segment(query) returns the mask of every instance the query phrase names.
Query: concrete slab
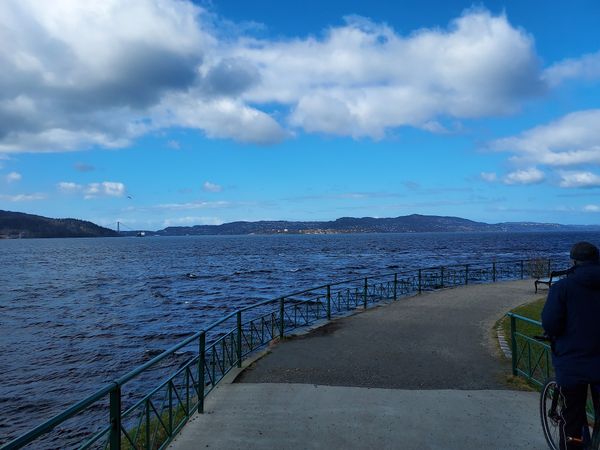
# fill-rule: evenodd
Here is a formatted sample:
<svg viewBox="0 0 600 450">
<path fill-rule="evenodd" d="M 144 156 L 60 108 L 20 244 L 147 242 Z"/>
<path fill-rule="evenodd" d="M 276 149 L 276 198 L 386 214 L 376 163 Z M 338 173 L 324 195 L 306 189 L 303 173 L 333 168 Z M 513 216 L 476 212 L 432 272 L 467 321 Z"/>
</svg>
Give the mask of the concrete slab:
<svg viewBox="0 0 600 450">
<path fill-rule="evenodd" d="M 175 450 L 202 449 L 340 449 L 479 449 L 534 450 L 547 448 L 539 421 L 537 393 L 502 390 L 430 390 L 426 391 L 294 384 L 255 384 L 246 383 L 222 385 L 207 400 L 205 414 L 195 416 L 168 448 Z"/>
</svg>

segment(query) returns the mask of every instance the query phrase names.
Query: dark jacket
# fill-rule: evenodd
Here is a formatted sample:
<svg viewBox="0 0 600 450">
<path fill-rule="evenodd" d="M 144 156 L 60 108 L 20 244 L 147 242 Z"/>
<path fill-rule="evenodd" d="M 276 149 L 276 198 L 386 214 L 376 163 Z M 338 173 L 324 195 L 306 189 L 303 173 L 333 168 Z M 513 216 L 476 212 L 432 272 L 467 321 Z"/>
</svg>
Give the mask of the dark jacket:
<svg viewBox="0 0 600 450">
<path fill-rule="evenodd" d="M 600 383 L 600 263 L 588 263 L 575 266 L 571 272 L 563 279 L 551 286 L 542 314 L 542 324 L 546 334 L 556 339 L 554 343 L 553 362 L 555 368 L 557 383 L 564 386 L 591 382 Z"/>
</svg>

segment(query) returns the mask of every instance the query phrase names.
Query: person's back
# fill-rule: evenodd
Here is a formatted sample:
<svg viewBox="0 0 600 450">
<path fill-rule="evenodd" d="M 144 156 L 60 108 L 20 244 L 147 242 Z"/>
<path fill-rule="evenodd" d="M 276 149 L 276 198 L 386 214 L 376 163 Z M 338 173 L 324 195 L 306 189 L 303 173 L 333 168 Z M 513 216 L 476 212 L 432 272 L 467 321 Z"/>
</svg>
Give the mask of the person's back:
<svg viewBox="0 0 600 450">
<path fill-rule="evenodd" d="M 543 326 L 546 333 L 554 338 L 554 355 L 553 360 L 559 384 L 571 384 L 581 382 L 600 382 L 600 264 L 596 262 L 586 262 L 575 265 L 565 279 L 560 280 L 552 286 L 542 316 Z"/>
<path fill-rule="evenodd" d="M 600 412 L 600 394 L 598 390 L 600 385 L 600 253 L 597 247 L 587 242 L 579 242 L 572 247 L 571 255 L 574 265 L 565 278 L 551 286 L 546 303 L 542 312 L 542 324 L 545 331 L 553 340 L 553 353 L 552 358 L 556 376 L 556 380 L 563 403 L 560 445 L 561 449 L 580 449 L 584 447 L 586 438 L 585 430 L 587 426 L 586 401 L 588 386 L 592 384 L 592 395 L 596 412 Z"/>
</svg>

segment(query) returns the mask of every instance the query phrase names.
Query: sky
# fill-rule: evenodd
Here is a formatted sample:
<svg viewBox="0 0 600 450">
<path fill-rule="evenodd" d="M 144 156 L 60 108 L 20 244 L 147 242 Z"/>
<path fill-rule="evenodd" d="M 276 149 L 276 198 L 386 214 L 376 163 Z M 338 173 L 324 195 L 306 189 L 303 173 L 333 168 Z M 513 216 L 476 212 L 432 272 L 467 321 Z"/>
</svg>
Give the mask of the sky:
<svg viewBox="0 0 600 450">
<path fill-rule="evenodd" d="M 600 225 L 600 3 L 594 0 L 562 1 L 339 1 L 278 1 L 100 0 L 3 0 L 0 6 L 0 209 L 57 217 L 80 218 L 113 228 L 120 221 L 125 229 L 161 229 L 167 226 L 217 224 L 239 220 L 331 220 L 341 217 L 394 217 L 411 214 L 455 216 L 491 223 L 525 221 Z"/>
</svg>

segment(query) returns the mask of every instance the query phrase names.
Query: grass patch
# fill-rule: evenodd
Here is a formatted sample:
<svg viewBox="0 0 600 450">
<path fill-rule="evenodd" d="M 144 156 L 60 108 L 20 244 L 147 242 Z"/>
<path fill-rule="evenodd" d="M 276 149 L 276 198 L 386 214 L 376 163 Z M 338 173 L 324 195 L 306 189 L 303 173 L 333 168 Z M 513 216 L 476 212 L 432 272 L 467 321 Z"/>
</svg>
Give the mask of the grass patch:
<svg viewBox="0 0 600 450">
<path fill-rule="evenodd" d="M 530 303 L 522 305 L 510 311 L 511 312 L 534 320 L 541 321 L 541 314 L 546 300 L 545 297 Z M 526 335 L 530 336 L 542 334 L 543 332 L 542 328 L 531 324 L 525 323 L 521 321 L 518 321 L 517 327 L 518 331 Z M 510 318 L 505 316 L 500 321 L 503 332 L 506 340 L 509 345 L 512 349 L 510 322 Z"/>
<path fill-rule="evenodd" d="M 544 343 L 526 338 L 543 334 L 543 328 L 540 326 L 516 319 L 517 342 L 517 367 L 520 372 L 518 377 L 510 376 L 507 380 L 508 384 L 518 388 L 527 385 L 539 390 L 539 386 L 532 381 L 534 380 L 541 384 L 553 373 L 549 353 Z M 546 298 L 541 298 L 533 302 L 515 308 L 509 312 L 531 319 L 541 322 L 541 315 L 545 302 Z M 507 342 L 512 350 L 511 321 L 509 317 L 503 317 L 499 322 Z"/>
</svg>

